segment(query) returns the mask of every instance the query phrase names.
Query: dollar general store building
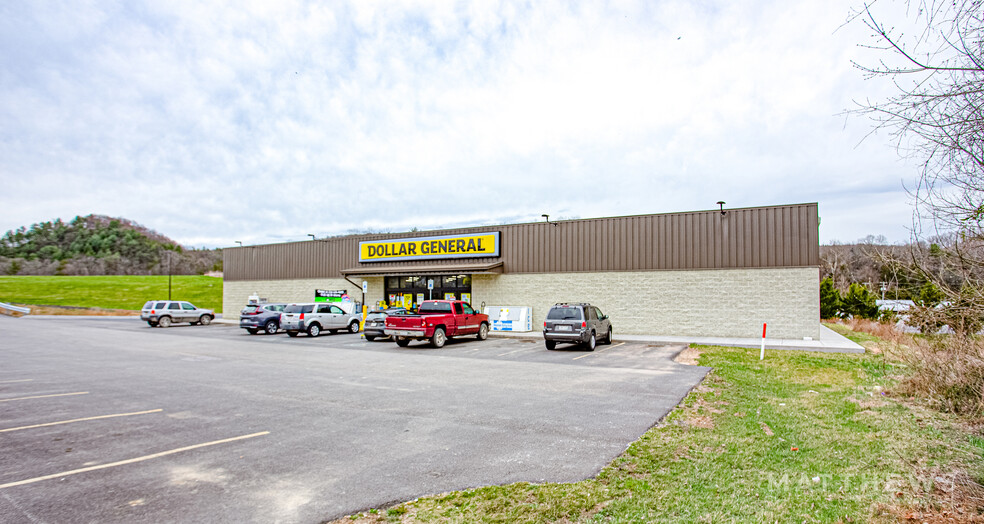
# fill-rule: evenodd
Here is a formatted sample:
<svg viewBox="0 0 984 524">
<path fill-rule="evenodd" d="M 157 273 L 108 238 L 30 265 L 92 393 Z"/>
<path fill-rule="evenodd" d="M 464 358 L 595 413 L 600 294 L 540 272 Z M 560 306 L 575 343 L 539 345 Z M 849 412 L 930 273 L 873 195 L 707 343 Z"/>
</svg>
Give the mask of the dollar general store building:
<svg viewBox="0 0 984 524">
<path fill-rule="evenodd" d="M 818 204 L 803 204 L 490 226 L 424 232 L 358 235 L 289 243 L 225 248 L 223 310 L 232 318 L 254 293 L 273 302 L 314 302 L 315 290 L 345 291 L 353 301 L 362 301 L 364 281 L 367 285 L 365 301 L 371 309 L 383 305 L 415 305 L 427 297 L 464 299 L 476 306 L 532 306 L 533 330 L 537 332 L 549 307 L 557 302 L 591 302 L 612 318 L 616 333 L 697 336 L 760 337 L 763 322 L 768 322 L 770 338 L 819 338 L 819 273 Z"/>
</svg>

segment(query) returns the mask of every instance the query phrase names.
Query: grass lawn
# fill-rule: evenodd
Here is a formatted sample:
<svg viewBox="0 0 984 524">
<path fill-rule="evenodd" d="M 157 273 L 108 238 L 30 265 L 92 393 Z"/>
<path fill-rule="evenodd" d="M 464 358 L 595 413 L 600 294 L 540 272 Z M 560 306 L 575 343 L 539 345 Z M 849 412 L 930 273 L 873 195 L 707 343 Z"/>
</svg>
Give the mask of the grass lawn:
<svg viewBox="0 0 984 524">
<path fill-rule="evenodd" d="M 955 418 L 919 406 L 916 400 L 893 396 L 892 389 L 904 367 L 876 354 L 857 355 L 770 351 L 761 363 L 756 349 L 698 347 L 700 364 L 715 368 L 670 416 L 645 434 L 594 479 L 570 484 L 520 484 L 486 487 L 422 498 L 389 508 L 371 511 L 342 520 L 369 522 L 396 521 L 423 522 L 850 522 L 955 519 L 981 519 L 984 501 L 967 498 L 984 476 L 984 441 Z M 873 342 L 865 335 L 850 333 L 855 339 Z"/>
<path fill-rule="evenodd" d="M 147 300 L 168 298 L 168 276 L 0 276 L 0 302 L 40 305 L 51 305 L 93 307 L 111 309 L 139 310 Z M 198 306 L 222 312 L 222 278 L 199 276 L 172 276 L 171 295 L 175 300 L 187 300 Z"/>
</svg>

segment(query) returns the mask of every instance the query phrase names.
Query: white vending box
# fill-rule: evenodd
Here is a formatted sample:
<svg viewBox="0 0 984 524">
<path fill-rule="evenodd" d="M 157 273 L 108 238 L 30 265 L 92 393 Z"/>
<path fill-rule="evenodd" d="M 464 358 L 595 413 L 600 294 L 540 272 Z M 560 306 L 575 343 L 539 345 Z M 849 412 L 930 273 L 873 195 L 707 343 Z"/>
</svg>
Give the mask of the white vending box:
<svg viewBox="0 0 984 524">
<path fill-rule="evenodd" d="M 528 332 L 532 331 L 532 307 L 524 306 L 486 306 L 482 312 L 489 316 L 492 331 L 505 332 Z"/>
</svg>

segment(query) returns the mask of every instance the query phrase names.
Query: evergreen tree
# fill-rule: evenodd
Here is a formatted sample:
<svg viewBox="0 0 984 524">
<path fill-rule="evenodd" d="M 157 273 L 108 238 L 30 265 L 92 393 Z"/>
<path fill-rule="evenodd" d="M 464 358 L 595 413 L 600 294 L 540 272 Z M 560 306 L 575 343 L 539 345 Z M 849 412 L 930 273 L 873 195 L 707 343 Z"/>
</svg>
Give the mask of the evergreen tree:
<svg viewBox="0 0 984 524">
<path fill-rule="evenodd" d="M 821 281 L 820 286 L 820 312 L 821 318 L 826 319 L 837 317 L 841 307 L 841 299 L 839 291 L 834 286 L 833 280 L 830 276 Z"/>
</svg>

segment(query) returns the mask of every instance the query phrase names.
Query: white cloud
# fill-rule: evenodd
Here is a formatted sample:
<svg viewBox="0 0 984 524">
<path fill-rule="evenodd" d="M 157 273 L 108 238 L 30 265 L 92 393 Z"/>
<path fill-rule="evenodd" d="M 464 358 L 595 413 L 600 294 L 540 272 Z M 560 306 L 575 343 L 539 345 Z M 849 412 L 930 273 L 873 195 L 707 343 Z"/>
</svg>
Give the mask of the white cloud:
<svg viewBox="0 0 984 524">
<path fill-rule="evenodd" d="M 1 7 L 0 116 L 6 123 L 0 133 L 0 229 L 92 212 L 128 217 L 190 245 L 229 245 L 234 241 L 263 242 L 364 228 L 395 229 L 536 218 L 543 214 L 589 217 L 713 208 L 717 199 L 739 206 L 819 201 L 824 218 L 820 238 L 849 240 L 873 233 L 904 241 L 910 212 L 900 181 L 915 176 L 880 136 L 857 145 L 870 126 L 865 122 L 836 116 L 856 98 L 885 95 L 884 86 L 864 81 L 850 63 L 864 34 L 855 27 L 838 29 L 852 3 L 732 2 L 715 5 L 671 0 L 609 4 L 359 2 L 318 4 L 300 2 L 63 4 L 52 8 L 22 2 Z"/>
</svg>

